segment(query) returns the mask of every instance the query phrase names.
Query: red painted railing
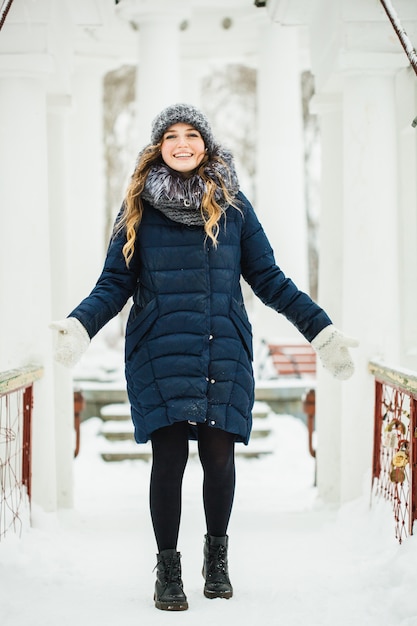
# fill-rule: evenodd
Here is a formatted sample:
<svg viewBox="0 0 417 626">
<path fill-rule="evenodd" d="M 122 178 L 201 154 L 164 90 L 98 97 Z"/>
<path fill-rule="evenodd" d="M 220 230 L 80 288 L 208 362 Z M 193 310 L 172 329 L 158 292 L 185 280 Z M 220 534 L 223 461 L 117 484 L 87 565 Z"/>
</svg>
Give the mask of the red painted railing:
<svg viewBox="0 0 417 626">
<path fill-rule="evenodd" d="M 31 494 L 31 425 L 33 401 L 33 383 L 42 376 L 43 370 L 38 367 L 28 367 L 0 373 L 0 542 L 9 530 L 20 534 L 22 527 L 22 517 L 25 506 L 29 505 Z"/>
<path fill-rule="evenodd" d="M 390 502 L 392 506 L 396 538 L 401 543 L 405 537 L 413 533 L 413 524 L 417 515 L 417 373 L 405 370 L 388 368 L 384 364 L 374 361 L 369 364 L 369 370 L 375 379 L 374 445 L 373 458 L 373 477 L 372 496 L 373 500 L 381 497 Z"/>
</svg>

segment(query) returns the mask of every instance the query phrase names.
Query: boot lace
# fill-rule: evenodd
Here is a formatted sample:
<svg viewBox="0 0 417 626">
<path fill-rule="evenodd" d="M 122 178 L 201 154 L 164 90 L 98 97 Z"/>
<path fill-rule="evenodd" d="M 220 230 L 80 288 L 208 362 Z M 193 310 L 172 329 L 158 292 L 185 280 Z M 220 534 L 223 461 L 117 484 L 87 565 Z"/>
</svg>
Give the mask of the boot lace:
<svg viewBox="0 0 417 626">
<path fill-rule="evenodd" d="M 174 556 L 170 557 L 162 557 L 160 562 L 162 562 L 164 567 L 164 573 L 165 583 L 175 583 L 182 584 L 181 576 L 180 559 L 178 556 Z"/>
<path fill-rule="evenodd" d="M 225 546 L 219 545 L 214 548 L 210 547 L 210 556 L 208 566 L 208 574 L 211 576 L 215 574 L 222 574 L 227 577 L 227 552 Z"/>
</svg>

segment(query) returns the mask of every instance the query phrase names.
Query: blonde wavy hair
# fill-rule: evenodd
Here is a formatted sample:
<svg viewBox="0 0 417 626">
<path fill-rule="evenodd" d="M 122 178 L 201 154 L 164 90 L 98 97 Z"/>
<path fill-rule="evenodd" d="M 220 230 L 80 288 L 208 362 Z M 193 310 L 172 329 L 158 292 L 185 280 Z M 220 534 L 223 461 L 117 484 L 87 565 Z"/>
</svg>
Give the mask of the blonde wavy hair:
<svg viewBox="0 0 417 626">
<path fill-rule="evenodd" d="M 123 248 L 123 254 L 128 267 L 134 253 L 137 230 L 141 222 L 143 211 L 143 203 L 141 197 L 149 171 L 156 162 L 161 161 L 160 143 L 147 147 L 141 155 L 126 191 L 122 213 L 115 227 L 114 236 L 125 230 L 127 240 Z M 205 183 L 205 188 L 200 209 L 206 235 L 212 242 L 215 248 L 218 244 L 219 220 L 224 212 L 214 197 L 218 184 L 205 173 L 205 166 L 210 159 L 206 153 L 196 171 Z M 227 203 L 237 208 L 223 180 L 218 181 L 222 189 L 223 195 Z M 220 163 L 226 167 L 226 163 L 218 156 L 214 154 L 211 159 Z"/>
</svg>

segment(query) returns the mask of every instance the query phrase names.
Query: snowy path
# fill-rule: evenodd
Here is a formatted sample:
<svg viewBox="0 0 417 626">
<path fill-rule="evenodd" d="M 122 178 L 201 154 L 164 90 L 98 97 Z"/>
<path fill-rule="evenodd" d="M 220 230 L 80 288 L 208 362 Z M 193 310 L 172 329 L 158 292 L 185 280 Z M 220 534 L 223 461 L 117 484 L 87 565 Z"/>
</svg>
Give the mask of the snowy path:
<svg viewBox="0 0 417 626">
<path fill-rule="evenodd" d="M 415 538 L 409 538 L 399 547 L 393 537 L 393 524 L 384 503 L 369 512 L 366 496 L 336 512 L 318 505 L 312 485 L 314 466 L 307 450 L 305 429 L 301 422 L 290 417 L 278 416 L 274 433 L 276 454 L 259 460 L 237 460 L 238 487 L 230 531 L 230 573 L 236 594 L 230 601 L 203 598 L 201 568 L 204 527 L 201 500 L 201 471 L 197 460 L 190 460 L 184 483 L 183 519 L 179 547 L 182 554 L 183 578 L 190 607 L 188 611 L 174 614 L 156 610 L 152 601 L 154 579 L 155 549 L 148 511 L 148 491 L 149 465 L 143 462 L 105 463 L 98 456 L 97 418 L 83 424 L 81 452 L 75 463 L 76 481 L 76 510 L 48 516 L 35 510 L 34 526 L 19 540 L 9 535 L 0 545 L 0 626 L 120 626 L 178 624 L 201 626 L 217 624 L 308 626 L 417 626 L 417 596 L 415 589 L 417 551 Z"/>
</svg>

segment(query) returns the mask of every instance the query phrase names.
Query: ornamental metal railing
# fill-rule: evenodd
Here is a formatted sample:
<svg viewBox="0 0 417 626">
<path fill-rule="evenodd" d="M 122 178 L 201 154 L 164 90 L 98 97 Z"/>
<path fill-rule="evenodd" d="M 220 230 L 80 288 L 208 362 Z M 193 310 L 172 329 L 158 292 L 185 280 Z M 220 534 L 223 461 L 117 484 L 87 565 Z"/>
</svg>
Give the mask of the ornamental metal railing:
<svg viewBox="0 0 417 626">
<path fill-rule="evenodd" d="M 400 543 L 409 535 L 413 534 L 413 525 L 417 515 L 416 507 L 417 503 L 417 373 L 402 369 L 391 368 L 378 361 L 370 361 L 369 370 L 375 379 L 374 439 L 372 500 L 383 498 L 391 504 L 396 537 Z"/>
<path fill-rule="evenodd" d="M 20 534 L 22 530 L 24 514 L 29 510 L 31 492 L 31 430 L 33 399 L 33 383 L 43 375 L 43 368 L 30 366 L 0 373 L 0 542 L 9 531 Z"/>
</svg>

